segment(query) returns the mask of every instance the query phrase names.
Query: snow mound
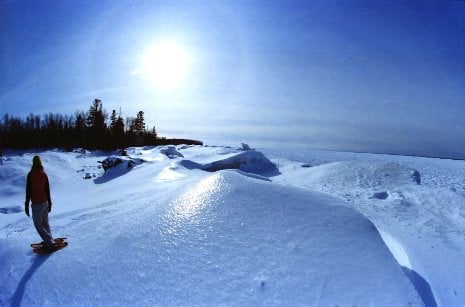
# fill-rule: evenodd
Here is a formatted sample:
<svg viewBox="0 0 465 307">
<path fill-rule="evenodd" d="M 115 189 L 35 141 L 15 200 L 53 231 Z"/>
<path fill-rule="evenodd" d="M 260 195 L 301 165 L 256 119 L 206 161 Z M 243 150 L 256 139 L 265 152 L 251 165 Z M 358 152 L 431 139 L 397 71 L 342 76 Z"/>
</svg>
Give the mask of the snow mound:
<svg viewBox="0 0 465 307">
<path fill-rule="evenodd" d="M 245 143 L 241 143 L 242 149 L 244 151 L 253 150 L 249 145 Z"/>
<path fill-rule="evenodd" d="M 160 149 L 160 153 L 165 155 L 171 159 L 181 157 L 181 158 L 185 157 L 178 151 L 177 150 L 175 146 L 171 145 L 167 146 Z"/>
<path fill-rule="evenodd" d="M 115 156 L 112 156 L 107 158 L 101 162 L 102 168 L 106 171 L 102 176 L 94 180 L 95 183 L 103 183 L 109 181 L 125 174 L 129 172 L 134 166 L 139 165 L 146 161 L 142 159 L 136 158 L 123 156 L 119 157 Z"/>
<path fill-rule="evenodd" d="M 74 153 L 75 153 L 83 155 L 89 155 L 90 153 L 91 152 L 83 148 L 76 148 L 71 151 Z"/>
<path fill-rule="evenodd" d="M 26 165 L 20 166 L 14 160 L 10 160 L 0 165 L 0 183 L 1 181 L 0 190 L 0 197 L 2 200 L 2 204 L 6 198 L 13 197 L 16 195 L 24 193 L 24 190 L 26 182 L 26 176 L 29 169 Z"/>
<path fill-rule="evenodd" d="M 103 162 L 102 160 L 102 166 L 105 171 L 106 172 L 111 169 L 117 168 L 120 169 L 130 169 L 134 167 L 134 166 L 142 163 L 144 161 L 141 159 L 136 159 L 129 157 L 117 157 L 114 156 L 106 158 Z"/>
<path fill-rule="evenodd" d="M 338 204 L 336 199 L 241 176 L 235 172 L 217 172 L 188 187 L 170 202 L 167 208 L 160 213 L 157 229 L 154 240 L 163 243 L 155 249 L 163 256 L 158 260 L 157 271 L 165 282 L 158 289 L 168 304 L 198 304 L 203 302 L 254 305 L 279 303 L 285 305 L 336 305 L 341 304 L 374 305 L 395 305 L 420 304 L 418 296 L 387 248 L 372 223 L 354 210 Z M 174 285 L 179 282 L 178 289 L 184 289 L 184 298 L 180 298 Z M 187 272 L 190 278 L 180 278 Z"/>
<path fill-rule="evenodd" d="M 208 163 L 199 163 L 189 160 L 183 160 L 179 162 L 180 165 L 188 169 L 199 169 L 210 172 L 216 172 L 221 170 L 236 169 L 248 173 L 267 176 L 274 176 L 279 174 L 279 171 L 275 164 L 273 163 L 260 152 L 252 150 L 248 150 L 231 156 L 225 159 L 215 161 Z"/>
<path fill-rule="evenodd" d="M 372 221 L 380 231 L 387 235 L 383 236 L 387 245 L 403 267 L 405 272 L 420 293 L 426 306 L 436 306 L 435 300 L 439 306 L 449 306 L 460 305 L 465 299 L 465 270 L 456 270 L 465 260 L 465 242 L 463 238 L 465 234 L 465 197 L 450 187 L 462 187 L 464 161 L 458 161 L 408 157 L 386 156 L 376 157 L 377 161 L 364 159 L 368 156 L 362 155 L 359 162 L 336 162 L 313 167 L 301 167 L 302 163 L 289 162 L 280 168 L 283 175 L 275 177 L 273 181 L 326 193 L 345 201 L 347 205 L 357 210 Z M 437 266 L 446 258 L 449 264 Z"/>
<path fill-rule="evenodd" d="M 250 178 L 266 181 L 271 182 L 271 181 L 272 180 L 265 176 L 263 176 L 256 174 L 244 172 L 240 170 L 228 170 L 231 171 L 237 172 L 237 173 Z"/>
<path fill-rule="evenodd" d="M 418 171 L 410 167 L 395 163 L 387 163 L 349 162 L 345 161 L 343 162 L 336 162 L 325 164 L 319 166 L 296 169 L 295 175 L 302 176 L 300 181 L 309 184 L 320 186 L 330 186 L 334 187 L 338 185 L 342 188 L 346 189 L 355 188 L 369 189 L 384 188 L 394 188 L 402 185 L 421 184 L 421 176 Z M 381 199 L 386 198 L 384 192 L 373 196 Z"/>
</svg>

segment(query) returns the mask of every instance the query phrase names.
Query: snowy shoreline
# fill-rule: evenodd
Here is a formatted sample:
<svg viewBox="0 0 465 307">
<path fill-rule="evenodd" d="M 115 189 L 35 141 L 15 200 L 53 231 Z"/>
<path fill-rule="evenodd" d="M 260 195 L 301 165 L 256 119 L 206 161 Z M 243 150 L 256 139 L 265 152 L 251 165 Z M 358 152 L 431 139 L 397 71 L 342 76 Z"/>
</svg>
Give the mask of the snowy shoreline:
<svg viewBox="0 0 465 307">
<path fill-rule="evenodd" d="M 129 149 L 127 160 L 104 172 L 100 162 L 108 158 L 108 153 L 79 151 L 69 153 L 53 150 L 40 152 L 50 178 L 54 208 L 50 218 L 53 234 L 68 237 L 71 246 L 48 257 L 38 257 L 30 252 L 29 243 L 39 240 L 31 221 L 22 212 L 24 182 L 34 152 L 5 152 L 0 167 L 0 242 L 0 285 L 0 305 L 123 305 L 203 305 L 207 304 L 256 305 L 406 305 L 449 306 L 465 302 L 465 271 L 461 268 L 465 257 L 465 161 L 380 155 L 307 151 L 302 155 L 287 149 L 247 151 L 230 147 L 162 146 Z"/>
</svg>

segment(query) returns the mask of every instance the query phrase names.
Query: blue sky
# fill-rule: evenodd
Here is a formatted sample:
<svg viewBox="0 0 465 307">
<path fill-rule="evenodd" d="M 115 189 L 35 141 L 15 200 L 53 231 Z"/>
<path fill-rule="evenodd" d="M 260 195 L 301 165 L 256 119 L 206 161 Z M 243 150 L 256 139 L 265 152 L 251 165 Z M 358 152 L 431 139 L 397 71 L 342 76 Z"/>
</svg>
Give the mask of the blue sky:
<svg viewBox="0 0 465 307">
<path fill-rule="evenodd" d="M 249 142 L 253 147 L 285 145 L 304 148 L 359 151 L 465 158 L 465 18 L 465 1 L 154 1 L 51 1 L 1 0 L 0 7 L 0 112 L 23 116 L 31 112 L 38 114 L 53 112 L 72 114 L 77 110 L 87 110 L 94 98 L 100 98 L 108 111 L 121 108 L 124 116 L 135 116 L 140 109 L 145 112 L 148 126 L 155 125 L 161 135 L 201 139 L 207 143 L 226 144 Z M 145 50 L 162 41 L 176 42 L 189 57 L 189 65 L 183 72 L 182 80 L 169 89 L 158 88 L 145 75 L 137 73 Z"/>
</svg>

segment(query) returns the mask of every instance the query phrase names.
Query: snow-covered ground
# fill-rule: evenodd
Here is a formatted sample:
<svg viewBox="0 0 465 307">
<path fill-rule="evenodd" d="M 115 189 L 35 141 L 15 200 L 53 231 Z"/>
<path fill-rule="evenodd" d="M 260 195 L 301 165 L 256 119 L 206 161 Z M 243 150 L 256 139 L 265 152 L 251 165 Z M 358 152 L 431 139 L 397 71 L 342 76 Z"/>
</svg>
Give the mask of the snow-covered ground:
<svg viewBox="0 0 465 307">
<path fill-rule="evenodd" d="M 346 305 L 407 306 L 457 306 L 465 304 L 465 161 L 458 161 L 394 156 L 308 151 L 298 153 L 284 148 L 278 150 L 248 151 L 226 147 L 179 146 L 129 149 L 129 157 L 110 158 L 110 153 L 78 151 L 68 153 L 56 150 L 39 152 L 50 179 L 53 204 L 50 220 L 54 235 L 67 237 L 70 246 L 49 256 L 36 256 L 28 244 L 40 240 L 29 218 L 23 214 L 25 179 L 35 152 L 6 152 L 0 163 L 0 306 L 37 305 L 207 305 L 215 304 L 238 305 L 299 305 L 322 306 Z"/>
</svg>

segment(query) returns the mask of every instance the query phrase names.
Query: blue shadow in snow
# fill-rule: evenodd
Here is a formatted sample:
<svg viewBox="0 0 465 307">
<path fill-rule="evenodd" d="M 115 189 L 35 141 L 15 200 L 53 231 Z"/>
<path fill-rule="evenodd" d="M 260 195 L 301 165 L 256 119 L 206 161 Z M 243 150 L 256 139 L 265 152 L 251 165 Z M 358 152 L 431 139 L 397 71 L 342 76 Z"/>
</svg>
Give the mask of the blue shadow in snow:
<svg viewBox="0 0 465 307">
<path fill-rule="evenodd" d="M 251 173 L 257 175 L 268 177 L 276 176 L 281 174 L 276 166 L 270 162 L 262 169 L 259 168 L 255 169 L 253 168 L 244 170 L 243 168 L 247 163 L 247 161 L 237 160 L 229 159 L 231 160 L 217 161 L 210 163 L 202 164 L 189 160 L 181 160 L 179 163 L 180 165 L 189 170 L 198 169 L 209 172 L 216 172 L 222 170 L 238 170 L 244 173 Z"/>
<path fill-rule="evenodd" d="M 123 172 L 125 173 L 106 174 L 106 173 L 102 175 L 103 176 L 97 178 L 93 180 L 95 184 L 102 184 L 110 181 L 123 175 L 127 173 L 128 172 Z"/>
<path fill-rule="evenodd" d="M 409 279 L 412 283 L 422 299 L 422 300 L 425 305 L 425 307 L 437 307 L 437 303 L 434 297 L 433 293 L 429 284 L 424 278 L 415 271 L 410 269 L 406 267 L 401 266 L 401 267 L 405 274 Z"/>
<path fill-rule="evenodd" d="M 0 213 L 3 214 L 10 214 L 23 212 L 23 208 L 20 206 L 13 206 L 11 207 L 1 207 L 0 209 Z"/>
<path fill-rule="evenodd" d="M 42 264 L 48 259 L 50 255 L 43 255 L 41 256 L 37 256 L 32 263 L 30 267 L 24 275 L 20 281 L 13 296 L 11 301 L 11 305 L 12 307 L 21 306 L 21 304 L 25 291 L 26 286 L 29 281 L 31 278 Z"/>
</svg>

